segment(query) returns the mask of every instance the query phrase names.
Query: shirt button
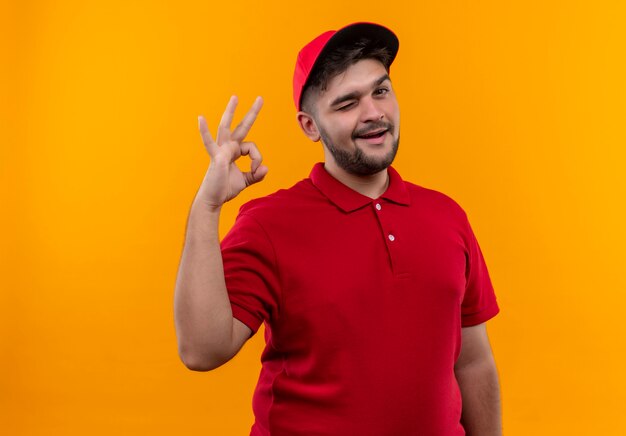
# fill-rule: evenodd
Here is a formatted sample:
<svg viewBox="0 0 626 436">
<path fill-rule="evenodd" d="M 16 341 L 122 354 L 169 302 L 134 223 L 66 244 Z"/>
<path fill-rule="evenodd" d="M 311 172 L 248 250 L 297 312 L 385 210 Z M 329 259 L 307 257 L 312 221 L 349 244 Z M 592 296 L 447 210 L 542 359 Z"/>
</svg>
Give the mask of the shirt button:
<svg viewBox="0 0 626 436">
<path fill-rule="evenodd" d="M 388 237 L 389 240 L 393 242 L 395 240 L 395 236 L 391 234 L 389 234 Z"/>
<path fill-rule="evenodd" d="M 379 212 L 382 208 L 381 206 L 378 202 L 375 206 L 375 207 Z"/>
</svg>

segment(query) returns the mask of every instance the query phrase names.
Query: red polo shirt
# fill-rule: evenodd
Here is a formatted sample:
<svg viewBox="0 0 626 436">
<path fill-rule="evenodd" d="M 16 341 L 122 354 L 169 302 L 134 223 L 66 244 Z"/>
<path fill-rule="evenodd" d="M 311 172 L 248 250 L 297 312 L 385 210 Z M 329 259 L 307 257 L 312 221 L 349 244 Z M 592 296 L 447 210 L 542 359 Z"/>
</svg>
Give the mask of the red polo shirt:
<svg viewBox="0 0 626 436">
<path fill-rule="evenodd" d="M 465 434 L 461 422 L 461 396 L 453 369 L 461 346 L 461 327 L 479 324 L 495 316 L 499 310 L 484 259 L 465 212 L 455 201 L 440 192 L 403 181 L 393 167 L 388 169 L 390 181 L 387 191 L 377 200 L 362 195 L 335 180 L 318 162 L 309 177 L 289 188 L 244 204 L 233 227 L 222 242 L 225 277 L 234 316 L 256 332 L 264 321 L 266 346 L 261 358 L 262 368 L 253 399 L 255 422 L 250 433 L 255 436 L 334 435 L 386 436 L 409 435 L 455 436 Z"/>
</svg>

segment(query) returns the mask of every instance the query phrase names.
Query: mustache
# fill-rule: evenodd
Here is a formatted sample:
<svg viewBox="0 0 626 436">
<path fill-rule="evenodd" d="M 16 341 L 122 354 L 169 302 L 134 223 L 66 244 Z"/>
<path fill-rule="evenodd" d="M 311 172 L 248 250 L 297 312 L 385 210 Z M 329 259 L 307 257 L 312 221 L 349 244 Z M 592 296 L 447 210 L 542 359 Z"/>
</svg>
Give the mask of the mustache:
<svg viewBox="0 0 626 436">
<path fill-rule="evenodd" d="M 358 130 L 354 131 L 352 135 L 352 139 L 356 139 L 357 137 L 365 135 L 376 130 L 385 129 L 393 132 L 394 126 L 391 122 L 377 121 L 369 125 L 365 128 Z"/>
</svg>

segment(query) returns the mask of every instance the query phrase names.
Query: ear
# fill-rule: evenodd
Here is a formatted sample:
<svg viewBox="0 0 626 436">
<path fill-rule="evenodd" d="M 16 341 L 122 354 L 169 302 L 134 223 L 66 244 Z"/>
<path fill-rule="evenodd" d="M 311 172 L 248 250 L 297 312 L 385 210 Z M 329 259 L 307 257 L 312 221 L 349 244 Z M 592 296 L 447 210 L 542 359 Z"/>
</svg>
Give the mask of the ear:
<svg viewBox="0 0 626 436">
<path fill-rule="evenodd" d="M 297 114 L 297 120 L 300 127 L 306 136 L 314 142 L 320 141 L 320 136 L 318 128 L 315 121 L 312 116 L 308 113 L 300 110 Z"/>
</svg>

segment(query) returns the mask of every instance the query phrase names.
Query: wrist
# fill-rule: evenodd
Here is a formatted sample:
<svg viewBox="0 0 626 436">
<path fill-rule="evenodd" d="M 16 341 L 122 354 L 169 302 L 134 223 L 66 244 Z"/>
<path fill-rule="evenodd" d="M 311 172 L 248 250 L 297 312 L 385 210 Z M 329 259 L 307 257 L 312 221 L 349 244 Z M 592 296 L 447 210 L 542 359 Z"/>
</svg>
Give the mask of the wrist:
<svg viewBox="0 0 626 436">
<path fill-rule="evenodd" d="M 200 210 L 204 213 L 207 213 L 213 215 L 220 215 L 223 204 L 214 203 L 197 197 L 193 202 L 192 206 L 192 210 Z"/>
</svg>

